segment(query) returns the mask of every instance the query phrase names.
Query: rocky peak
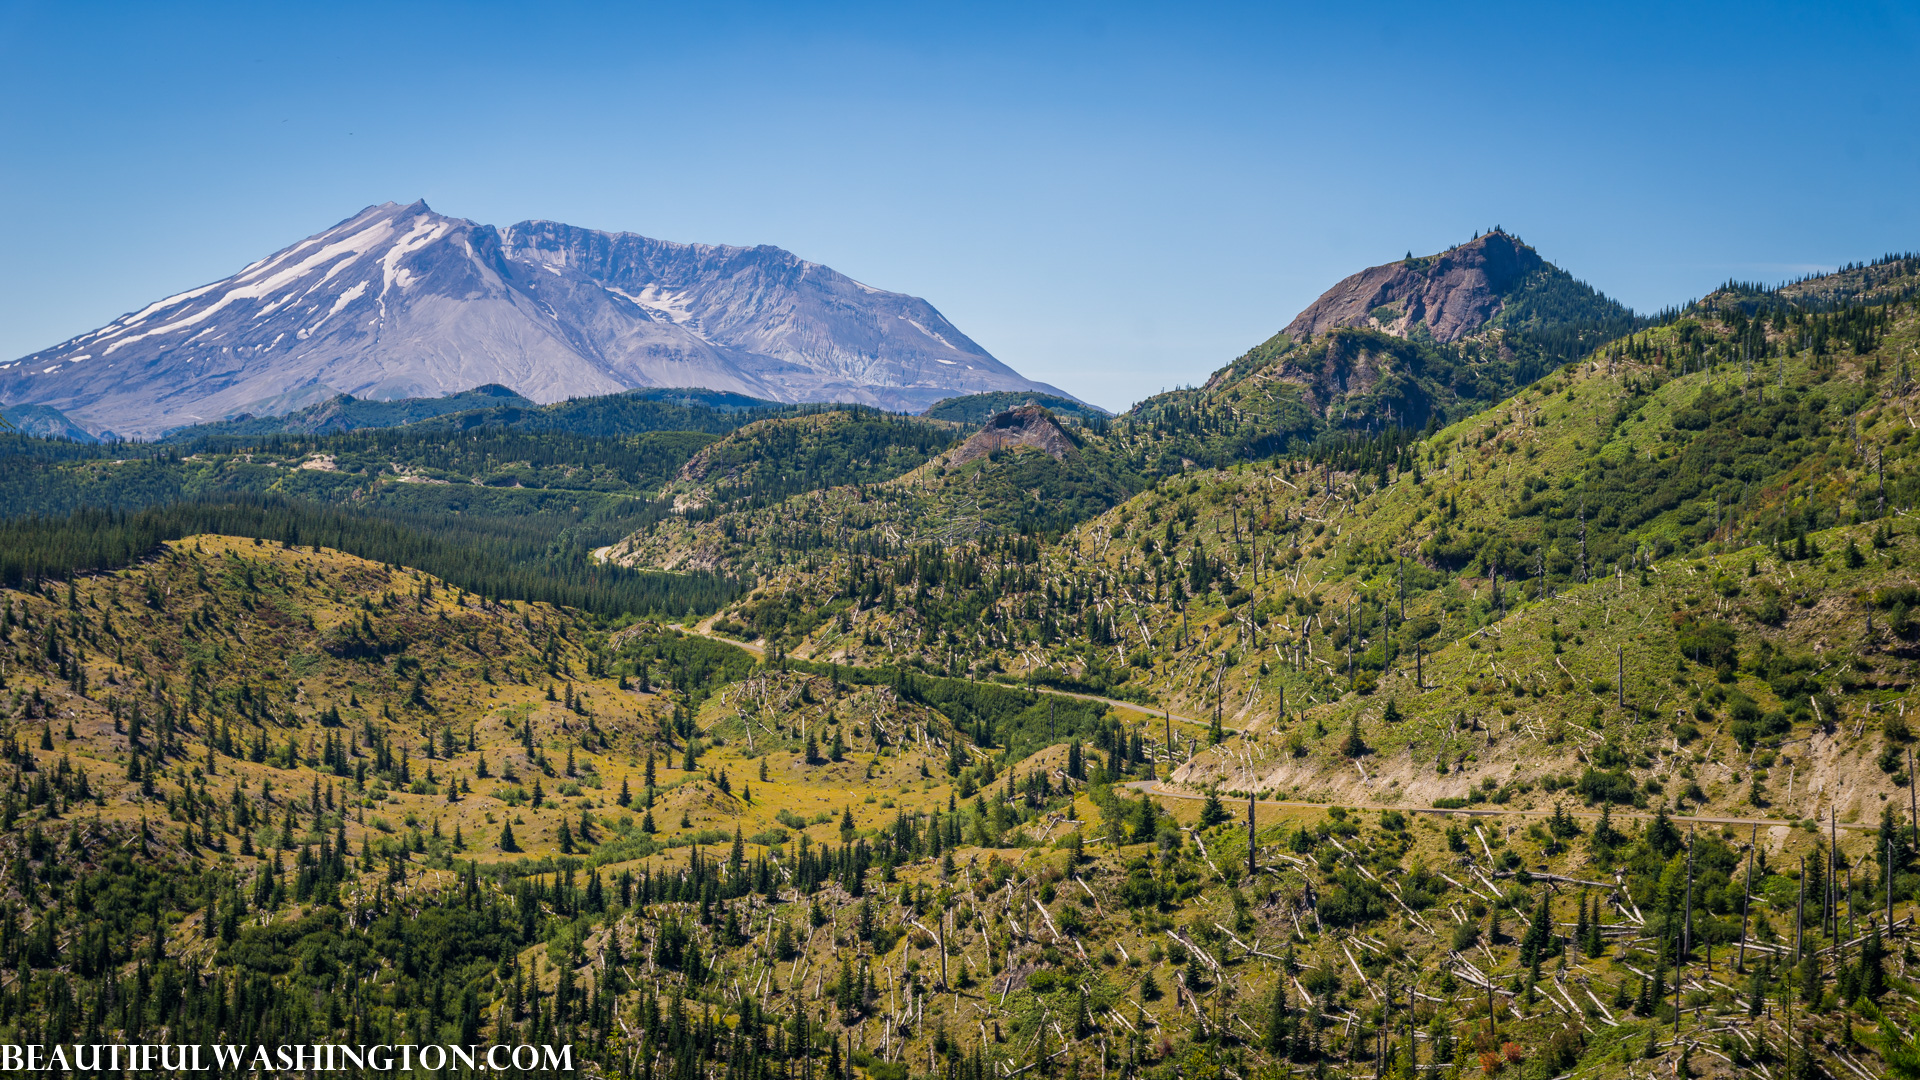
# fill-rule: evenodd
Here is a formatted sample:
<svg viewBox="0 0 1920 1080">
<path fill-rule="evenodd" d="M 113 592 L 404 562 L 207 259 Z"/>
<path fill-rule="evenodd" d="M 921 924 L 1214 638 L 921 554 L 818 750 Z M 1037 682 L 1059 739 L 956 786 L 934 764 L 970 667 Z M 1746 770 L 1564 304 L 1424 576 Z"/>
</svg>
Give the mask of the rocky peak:
<svg viewBox="0 0 1920 1080">
<path fill-rule="evenodd" d="M 1026 447 L 1044 452 L 1057 460 L 1065 457 L 1074 444 L 1049 411 L 1037 404 L 1031 403 L 994 415 L 983 427 L 949 455 L 947 465 L 956 467 L 1003 449 Z"/>
<path fill-rule="evenodd" d="M 1372 267 L 1340 281 L 1299 314 L 1284 330 L 1296 341 L 1340 327 L 1374 327 L 1404 338 L 1422 324 L 1435 341 L 1450 342 L 1476 333 L 1500 312 L 1505 297 L 1546 263 L 1533 249 L 1507 234 L 1497 230 L 1438 254 Z"/>
</svg>

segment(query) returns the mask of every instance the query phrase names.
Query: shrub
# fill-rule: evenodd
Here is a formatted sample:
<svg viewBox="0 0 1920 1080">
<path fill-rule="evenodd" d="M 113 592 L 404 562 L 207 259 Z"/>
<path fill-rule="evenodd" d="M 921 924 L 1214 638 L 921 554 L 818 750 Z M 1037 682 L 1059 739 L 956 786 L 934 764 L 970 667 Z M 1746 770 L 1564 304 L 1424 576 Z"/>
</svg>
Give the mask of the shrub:
<svg viewBox="0 0 1920 1080">
<path fill-rule="evenodd" d="M 1575 787 L 1578 793 L 1589 802 L 1628 803 L 1633 801 L 1636 785 L 1632 777 L 1623 771 L 1617 770 L 1603 771 L 1588 767 Z"/>
</svg>

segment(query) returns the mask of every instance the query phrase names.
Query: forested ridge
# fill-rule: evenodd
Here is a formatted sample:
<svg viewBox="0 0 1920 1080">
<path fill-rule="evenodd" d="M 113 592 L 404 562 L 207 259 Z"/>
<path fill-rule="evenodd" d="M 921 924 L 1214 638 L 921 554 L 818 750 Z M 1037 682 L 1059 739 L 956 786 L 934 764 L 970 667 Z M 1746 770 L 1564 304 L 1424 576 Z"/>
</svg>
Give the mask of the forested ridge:
<svg viewBox="0 0 1920 1080">
<path fill-rule="evenodd" d="M 1771 290 L 1733 284 L 1680 312 L 1618 323 L 1572 279 L 1543 279 L 1486 336 L 1447 346 L 1359 327 L 1261 345 L 1213 378 L 1115 417 L 1025 409 L 981 434 L 961 424 L 844 408 L 780 409 L 695 394 L 534 408 L 515 402 L 333 433 L 226 429 L 173 444 L 92 446 L 10 437 L 0 464 L 0 1024 L 9 1042 L 565 1043 L 594 1075 L 855 1080 L 1040 1076 L 1367 1076 L 1897 1075 L 1913 1057 L 1913 920 L 1920 884 L 1908 695 L 1920 656 L 1914 350 L 1920 343 L 1909 256 Z"/>
</svg>

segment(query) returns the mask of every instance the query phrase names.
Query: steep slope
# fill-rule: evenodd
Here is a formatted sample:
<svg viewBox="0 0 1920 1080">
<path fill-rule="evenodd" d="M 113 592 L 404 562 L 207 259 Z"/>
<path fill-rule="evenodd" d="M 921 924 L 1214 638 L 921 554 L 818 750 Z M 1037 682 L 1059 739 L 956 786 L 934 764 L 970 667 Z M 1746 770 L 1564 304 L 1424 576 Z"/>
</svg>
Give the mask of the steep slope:
<svg viewBox="0 0 1920 1080">
<path fill-rule="evenodd" d="M 1074 443 L 1048 411 L 1035 403 L 1011 409 L 989 418 L 983 427 L 945 457 L 945 466 L 955 469 L 981 457 L 1006 453 L 1016 448 L 1028 448 L 1042 452 L 1057 461 L 1063 459 L 1075 449 Z"/>
<path fill-rule="evenodd" d="M 1747 314 L 1798 309 L 1821 310 L 1863 303 L 1885 303 L 1913 297 L 1920 288 L 1920 253 L 1889 255 L 1868 263 L 1849 264 L 1832 273 L 1816 274 L 1777 287 L 1748 282 L 1731 282 L 1701 300 L 1701 305 L 1712 308 L 1738 306 Z"/>
<path fill-rule="evenodd" d="M 1157 458 L 1213 466 L 1301 450 L 1319 438 L 1441 424 L 1489 407 L 1552 369 L 1648 322 L 1572 277 L 1508 234 L 1496 230 L 1445 252 L 1368 269 L 1334 286 L 1280 332 L 1220 369 L 1200 388 L 1169 392 L 1137 403 L 1126 418 L 1156 429 Z"/>
<path fill-rule="evenodd" d="M 1340 281 L 1298 315 L 1282 332 L 1299 341 L 1338 328 L 1378 328 L 1401 338 L 1420 333 L 1438 343 L 1452 343 L 1475 335 L 1492 325 L 1518 325 L 1532 318 L 1548 317 L 1557 322 L 1625 323 L 1631 312 L 1580 284 L 1510 234 L 1497 230 L 1438 254 L 1372 267 Z M 1563 310 L 1536 312 L 1542 298 L 1558 295 L 1569 301 Z"/>
<path fill-rule="evenodd" d="M 404 207 L 389 203 L 374 207 L 223 280 L 167 298 L 101 328 L 0 368 L 0 400 L 54 406 L 93 431 L 137 438 L 237 414 L 285 412 L 344 394 L 375 399 L 440 395 L 498 383 L 541 403 L 641 386 L 699 387 L 777 400 L 846 400 L 915 409 L 959 391 L 1045 388 L 1000 365 L 921 301 L 871 288 L 774 248 L 745 249 L 674 244 L 534 222 L 501 230 L 434 213 L 423 202 Z"/>
<path fill-rule="evenodd" d="M 574 271 L 714 345 L 780 361 L 799 370 L 765 375 L 780 400 L 822 400 L 812 386 L 829 387 L 852 402 L 918 410 L 947 395 L 940 388 L 1051 390 L 1021 377 L 971 341 L 924 300 L 872 288 L 831 269 L 770 246 L 748 248 L 670 243 L 628 233 L 612 234 L 536 220 L 509 227 L 501 237 L 509 257 L 552 270 Z"/>
<path fill-rule="evenodd" d="M 35 437 L 72 440 L 83 443 L 97 442 L 94 436 L 74 423 L 56 409 L 42 405 L 0 406 L 0 428 Z"/>
</svg>

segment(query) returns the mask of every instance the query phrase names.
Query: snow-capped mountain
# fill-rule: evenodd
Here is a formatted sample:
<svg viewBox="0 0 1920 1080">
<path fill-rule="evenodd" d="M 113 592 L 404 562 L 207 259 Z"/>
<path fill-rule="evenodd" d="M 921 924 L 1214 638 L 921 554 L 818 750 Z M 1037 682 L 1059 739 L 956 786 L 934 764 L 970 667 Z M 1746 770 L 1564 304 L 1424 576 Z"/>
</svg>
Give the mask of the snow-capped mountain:
<svg viewBox="0 0 1920 1080">
<path fill-rule="evenodd" d="M 922 299 L 873 288 L 778 248 L 681 244 L 532 220 L 503 230 L 441 215 L 420 203 L 378 205 L 219 281 L 166 298 L 98 329 L 0 367 L 0 402 L 51 405 L 91 431 L 150 438 L 174 427 L 236 415 L 282 412 L 345 392 L 363 398 L 427 397 L 496 382 L 542 402 L 646 386 L 703 387 L 786 401 L 848 401 L 916 411 L 944 397 L 990 390 L 1059 392 L 1020 376 L 975 344 Z"/>
</svg>

